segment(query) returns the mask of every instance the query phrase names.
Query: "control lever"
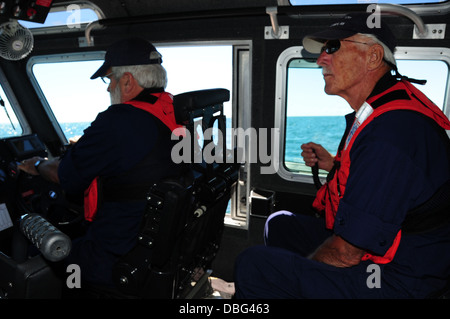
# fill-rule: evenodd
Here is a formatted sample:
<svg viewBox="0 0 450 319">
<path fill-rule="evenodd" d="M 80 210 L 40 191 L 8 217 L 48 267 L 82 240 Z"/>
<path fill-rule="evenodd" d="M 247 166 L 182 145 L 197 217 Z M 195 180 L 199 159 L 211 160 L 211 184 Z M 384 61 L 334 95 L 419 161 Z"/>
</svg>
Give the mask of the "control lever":
<svg viewBox="0 0 450 319">
<path fill-rule="evenodd" d="M 318 163 L 317 161 L 313 167 L 312 165 L 312 172 L 314 184 L 318 190 L 319 189 L 322 187 L 322 184 L 319 178 L 319 172 Z"/>
<path fill-rule="evenodd" d="M 60 231 L 41 216 L 34 213 L 22 215 L 20 222 L 20 229 L 23 233 L 39 250 L 46 259 L 53 262 L 59 261 L 67 257 L 71 249 L 71 239 L 65 234 Z"/>
<path fill-rule="evenodd" d="M 314 184 L 318 190 L 319 189 L 322 187 L 322 184 L 319 178 L 319 165 L 317 161 L 312 168 L 312 173 Z M 313 148 L 313 152 L 315 153 L 315 151 Z"/>
</svg>

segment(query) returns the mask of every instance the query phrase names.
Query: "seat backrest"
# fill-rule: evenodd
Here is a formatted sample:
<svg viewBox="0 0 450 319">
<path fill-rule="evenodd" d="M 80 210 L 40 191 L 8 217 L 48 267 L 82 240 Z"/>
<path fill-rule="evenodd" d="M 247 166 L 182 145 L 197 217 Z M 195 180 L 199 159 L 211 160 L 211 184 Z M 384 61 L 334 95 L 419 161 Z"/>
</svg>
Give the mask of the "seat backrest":
<svg viewBox="0 0 450 319">
<path fill-rule="evenodd" d="M 182 178 L 163 180 L 152 186 L 148 193 L 147 204 L 137 246 L 118 262 L 113 271 L 114 281 L 121 292 L 145 298 L 185 298 L 199 276 L 209 269 L 219 248 L 224 224 L 224 219 L 233 186 L 238 179 L 238 165 L 226 162 L 225 157 L 223 160 L 212 162 L 207 161 L 184 163 L 186 170 Z M 200 116 L 202 133 L 212 128 L 214 122 L 218 120 L 218 128 L 222 133 L 223 139 L 219 143 L 225 143 L 225 118 L 223 114 L 223 103 L 229 99 L 229 91 L 224 89 L 214 89 L 184 93 L 174 97 L 174 106 L 177 122 L 184 125 L 189 132 L 187 136 L 196 137 L 188 142 L 197 143 L 197 120 Z M 202 152 L 214 140 L 208 137 L 198 151 Z M 224 147 L 223 157 L 227 153 Z"/>
<path fill-rule="evenodd" d="M 226 118 L 223 112 L 223 103 L 229 100 L 230 94 L 228 90 L 224 89 L 207 89 L 209 90 L 193 91 L 174 96 L 174 111 L 177 123 L 182 124 L 186 127 L 188 134 L 188 142 L 185 144 L 190 144 L 190 163 L 192 168 L 205 174 L 211 175 L 218 163 L 226 162 L 227 153 L 226 132 Z M 214 124 L 217 123 L 217 128 L 216 143 L 214 143 Z M 199 126 L 202 136 L 199 136 Z"/>
</svg>

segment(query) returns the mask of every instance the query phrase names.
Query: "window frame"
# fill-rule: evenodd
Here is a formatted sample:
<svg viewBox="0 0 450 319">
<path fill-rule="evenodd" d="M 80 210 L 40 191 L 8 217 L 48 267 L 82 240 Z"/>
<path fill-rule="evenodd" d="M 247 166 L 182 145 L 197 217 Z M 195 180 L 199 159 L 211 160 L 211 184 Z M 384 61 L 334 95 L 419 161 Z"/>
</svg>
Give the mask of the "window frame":
<svg viewBox="0 0 450 319">
<path fill-rule="evenodd" d="M 278 163 L 278 167 L 277 174 L 285 180 L 302 183 L 313 184 L 312 175 L 288 170 L 285 164 L 285 148 L 286 126 L 287 96 L 287 91 L 288 67 L 291 60 L 298 58 L 310 58 L 310 55 L 306 56 L 302 55 L 303 48 L 301 45 L 288 48 L 281 53 L 277 61 L 276 70 L 275 111 L 274 128 L 278 128 L 280 133 L 279 140 L 280 147 L 278 152 L 272 154 L 272 159 L 273 163 Z M 394 55 L 397 60 L 436 60 L 445 62 L 449 68 L 447 76 L 447 84 L 443 106 L 443 111 L 450 119 L 450 49 L 435 47 L 431 48 L 417 47 L 397 47 L 396 51 Z M 348 113 L 351 113 L 350 106 Z M 321 178 L 326 176 L 321 174 Z"/>
<path fill-rule="evenodd" d="M 228 45 L 232 47 L 232 79 L 231 88 L 232 94 L 230 98 L 232 118 L 231 124 L 233 128 L 245 126 L 249 126 L 251 121 L 251 112 L 250 108 L 251 100 L 252 42 L 249 40 L 237 40 L 235 41 L 200 41 L 186 42 L 154 43 L 156 48 L 167 48 L 179 46 L 215 46 Z M 44 63 L 51 63 L 96 60 L 104 60 L 105 51 L 94 51 L 92 52 L 84 52 L 60 54 L 37 56 L 31 57 L 27 64 L 27 74 L 45 110 L 59 137 L 63 143 L 68 143 L 67 139 L 42 90 L 33 72 L 33 68 L 35 64 Z M 233 227 L 242 228 L 248 227 L 248 214 L 246 214 L 247 209 L 240 203 L 239 198 L 248 195 L 250 191 L 250 185 L 244 181 L 244 186 L 236 188 L 232 193 L 230 214 L 226 216 L 225 221 L 226 225 Z M 250 168 L 247 162 L 241 165 L 241 171 L 248 172 Z"/>
<path fill-rule="evenodd" d="M 33 70 L 34 65 L 44 63 L 53 63 L 76 62 L 99 60 L 104 60 L 105 52 L 101 51 L 102 52 L 90 52 L 63 54 L 59 54 L 36 56 L 31 57 L 27 63 L 27 74 L 36 93 L 39 99 L 42 104 L 45 111 L 58 135 L 58 136 L 63 143 L 67 144 L 68 141 L 51 107 L 42 90 L 38 81 L 34 75 Z"/>
</svg>

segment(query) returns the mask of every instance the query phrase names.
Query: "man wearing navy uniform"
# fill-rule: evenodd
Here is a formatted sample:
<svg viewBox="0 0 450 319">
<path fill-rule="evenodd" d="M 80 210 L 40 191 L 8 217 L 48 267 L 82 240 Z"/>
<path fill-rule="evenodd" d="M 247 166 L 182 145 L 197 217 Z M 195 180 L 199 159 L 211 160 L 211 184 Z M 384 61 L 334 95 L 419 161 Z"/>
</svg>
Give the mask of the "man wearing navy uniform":
<svg viewBox="0 0 450 319">
<path fill-rule="evenodd" d="M 306 165 L 319 167 L 330 172 L 326 184 L 319 189 L 313 205 L 323 218 L 282 211 L 269 216 L 264 234 L 265 246 L 250 247 L 239 256 L 235 268 L 236 298 L 426 298 L 445 287 L 450 274 L 450 228 L 449 217 L 450 143 L 446 130 L 450 130 L 450 123 L 442 111 L 409 82 L 415 81 L 399 74 L 393 54 L 397 41 L 382 20 L 381 28 L 370 28 L 367 23 L 368 14 L 352 14 L 331 25 L 328 29 L 305 37 L 302 44 L 307 51 L 320 54 L 316 63 L 322 67 L 326 93 L 343 97 L 354 111 L 346 116 L 347 126 L 336 156 L 331 155 L 321 145 L 312 142 L 302 145 L 302 152 Z"/>
<path fill-rule="evenodd" d="M 48 160 L 36 157 L 25 161 L 19 167 L 30 174 L 39 175 L 60 184 L 67 193 L 85 192 L 85 217 L 89 224 L 86 234 L 73 241 L 71 253 L 65 261 L 69 264 L 73 263 L 80 266 L 82 280 L 88 283 L 112 288 L 112 268 L 117 259 L 128 252 L 137 243 L 137 236 L 144 210 L 146 193 L 153 184 L 163 178 L 178 176 L 181 171 L 180 166 L 171 161 L 171 150 L 175 142 L 171 138 L 172 131 L 179 127 L 175 122 L 172 96 L 164 90 L 167 83 L 167 77 L 160 54 L 150 42 L 139 38 L 130 38 L 115 43 L 107 51 L 104 63 L 90 79 L 101 77 L 108 83 L 112 104 L 106 111 L 99 113 L 97 117 L 85 131 L 83 135 L 64 155 L 61 159 Z"/>
</svg>

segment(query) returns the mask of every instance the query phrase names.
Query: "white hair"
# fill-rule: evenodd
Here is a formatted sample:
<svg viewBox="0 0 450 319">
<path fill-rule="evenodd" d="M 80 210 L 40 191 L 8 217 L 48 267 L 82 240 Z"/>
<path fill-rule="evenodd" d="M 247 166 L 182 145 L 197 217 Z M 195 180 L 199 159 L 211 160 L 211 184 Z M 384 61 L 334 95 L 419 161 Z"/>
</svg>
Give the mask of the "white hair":
<svg viewBox="0 0 450 319">
<path fill-rule="evenodd" d="M 166 88 L 167 84 L 167 73 L 165 69 L 162 65 L 158 64 L 149 64 L 147 65 L 142 65 L 120 66 L 112 67 L 112 72 L 115 78 L 119 79 L 127 72 L 131 73 L 141 87 L 146 88 Z"/>
<path fill-rule="evenodd" d="M 393 64 L 389 66 L 392 68 L 392 67 L 397 65 L 396 62 L 393 52 L 381 41 L 374 35 L 372 34 L 365 34 L 359 33 L 359 35 L 366 37 L 372 40 L 376 43 L 382 46 L 384 51 L 384 60 L 391 64 Z"/>
</svg>

